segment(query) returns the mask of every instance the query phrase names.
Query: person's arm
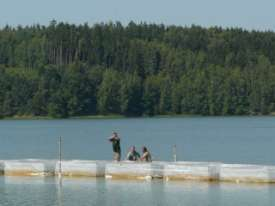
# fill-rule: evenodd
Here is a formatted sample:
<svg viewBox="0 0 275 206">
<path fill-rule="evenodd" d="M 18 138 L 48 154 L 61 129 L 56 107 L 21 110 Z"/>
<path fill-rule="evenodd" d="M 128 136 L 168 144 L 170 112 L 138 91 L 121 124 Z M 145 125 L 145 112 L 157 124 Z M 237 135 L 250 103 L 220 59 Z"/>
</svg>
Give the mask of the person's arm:
<svg viewBox="0 0 275 206">
<path fill-rule="evenodd" d="M 141 157 L 140 159 L 143 161 L 146 157 L 148 154 L 148 152 L 145 152 Z"/>
<path fill-rule="evenodd" d="M 119 140 L 120 139 L 119 136 L 116 136 L 114 135 L 109 138 L 110 139 L 114 139 Z"/>
<path fill-rule="evenodd" d="M 112 136 L 107 139 L 112 142 L 113 140 L 118 139 L 120 139 L 118 137 L 113 135 L 114 136 Z"/>
<path fill-rule="evenodd" d="M 130 160 L 130 156 L 131 154 L 129 151 L 126 156 L 126 159 L 124 160 Z"/>
</svg>

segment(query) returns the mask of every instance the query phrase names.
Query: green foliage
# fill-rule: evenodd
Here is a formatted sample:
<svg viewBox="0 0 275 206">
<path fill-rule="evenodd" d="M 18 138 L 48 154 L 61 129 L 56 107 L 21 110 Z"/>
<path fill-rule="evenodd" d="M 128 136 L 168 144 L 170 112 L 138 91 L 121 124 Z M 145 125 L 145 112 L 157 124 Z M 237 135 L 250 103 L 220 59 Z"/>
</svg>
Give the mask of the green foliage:
<svg viewBox="0 0 275 206">
<path fill-rule="evenodd" d="M 143 91 L 143 87 L 141 79 L 136 73 L 132 74 L 125 74 L 121 89 L 121 113 L 127 116 L 131 116 L 142 115 L 143 111 L 143 104 L 142 99 Z"/>
<path fill-rule="evenodd" d="M 121 77 L 117 71 L 113 70 L 108 70 L 104 73 L 102 82 L 100 86 L 97 94 L 98 104 L 98 112 L 105 115 L 108 114 L 115 114 L 120 113 L 121 109 L 121 97 L 120 93 L 121 87 Z"/>
<path fill-rule="evenodd" d="M 116 114 L 130 116 L 169 114 L 231 115 L 270 114 L 275 112 L 275 33 L 254 31 L 249 32 L 238 28 L 224 29 L 216 27 L 206 29 L 198 26 L 182 27 L 130 22 L 126 27 L 120 23 L 96 24 L 94 26 L 59 23 L 52 21 L 48 27 L 38 25 L 27 27 L 12 28 L 8 26 L 0 30 L 0 118 L 8 116 L 25 115 L 50 116 L 60 118 L 75 116 L 103 114 Z"/>
<path fill-rule="evenodd" d="M 144 111 L 145 114 L 150 116 L 161 113 L 159 111 L 160 93 L 160 86 L 161 80 L 159 76 L 151 76 L 147 78 L 144 84 L 144 97 L 143 95 L 144 106 L 145 110 Z"/>
</svg>

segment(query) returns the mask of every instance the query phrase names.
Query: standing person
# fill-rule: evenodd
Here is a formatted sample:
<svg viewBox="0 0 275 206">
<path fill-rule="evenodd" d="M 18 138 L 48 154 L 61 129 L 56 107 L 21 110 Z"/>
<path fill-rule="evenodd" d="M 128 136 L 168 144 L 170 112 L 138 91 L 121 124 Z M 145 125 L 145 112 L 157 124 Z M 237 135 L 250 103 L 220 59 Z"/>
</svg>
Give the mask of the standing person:
<svg viewBox="0 0 275 206">
<path fill-rule="evenodd" d="M 142 153 L 143 153 L 140 159 L 142 160 L 140 161 L 151 162 L 152 162 L 151 154 L 150 153 L 146 147 L 144 145 L 142 148 Z"/>
<path fill-rule="evenodd" d="M 140 158 L 140 154 L 135 150 L 135 146 L 132 146 L 129 151 L 126 157 L 126 160 L 133 161 L 138 161 Z"/>
<path fill-rule="evenodd" d="M 112 142 L 113 154 L 114 152 L 113 157 L 113 159 L 116 161 L 120 161 L 121 157 L 121 150 L 120 143 L 120 139 L 117 133 L 118 132 L 113 132 L 111 137 L 109 139 L 110 142 Z"/>
</svg>

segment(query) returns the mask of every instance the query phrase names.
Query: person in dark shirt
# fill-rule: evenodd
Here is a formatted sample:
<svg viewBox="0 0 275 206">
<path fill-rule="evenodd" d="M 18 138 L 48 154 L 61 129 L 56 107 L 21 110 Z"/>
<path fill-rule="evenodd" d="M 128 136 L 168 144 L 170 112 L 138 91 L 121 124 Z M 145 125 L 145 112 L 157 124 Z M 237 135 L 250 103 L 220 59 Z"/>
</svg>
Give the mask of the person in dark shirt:
<svg viewBox="0 0 275 206">
<path fill-rule="evenodd" d="M 146 147 L 144 145 L 142 148 L 142 153 L 143 153 L 140 159 L 142 161 L 148 162 L 152 162 L 152 158 L 150 153 Z"/>
<path fill-rule="evenodd" d="M 129 151 L 126 157 L 126 160 L 133 161 L 138 161 L 140 158 L 140 154 L 135 150 L 135 146 L 132 146 Z"/>
<path fill-rule="evenodd" d="M 113 132 L 111 137 L 109 139 L 110 142 L 112 142 L 113 154 L 113 159 L 116 161 L 120 161 L 121 157 L 120 139 L 117 133 L 118 132 Z"/>
</svg>

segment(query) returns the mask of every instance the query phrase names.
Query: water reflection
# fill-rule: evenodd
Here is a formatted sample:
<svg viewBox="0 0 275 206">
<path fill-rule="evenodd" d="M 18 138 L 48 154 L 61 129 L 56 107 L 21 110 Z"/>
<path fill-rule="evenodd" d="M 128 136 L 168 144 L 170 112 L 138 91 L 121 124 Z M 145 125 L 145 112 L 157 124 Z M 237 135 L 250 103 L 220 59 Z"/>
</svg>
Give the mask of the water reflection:
<svg viewBox="0 0 275 206">
<path fill-rule="evenodd" d="M 185 206 L 205 205 L 218 206 L 222 205 L 227 206 L 231 205 L 238 206 L 248 205 L 253 206 L 270 206 L 275 204 L 275 185 L 239 184 L 195 182 L 177 182 L 149 181 L 119 181 L 99 179 L 80 178 L 76 179 L 70 178 L 63 178 L 60 185 L 58 179 L 52 178 L 30 177 L 23 178 L 21 177 L 0 177 L 0 205 L 18 205 L 22 206 L 29 205 L 52 206 L 73 206 L 77 205 L 86 206 L 97 205 L 104 206 L 119 205 L 123 206 L 129 205 L 133 206 L 148 205 L 157 205 L 162 206 L 166 205 Z"/>
<path fill-rule="evenodd" d="M 33 205 L 57 205 L 57 198 L 56 196 L 57 192 L 55 187 L 52 186 L 56 184 L 53 179 L 48 179 L 37 177 L 30 178 L 12 177 L 1 177 L 1 185 L 5 192 L 0 194 L 0 199 L 1 205 L 18 205 L 22 206 Z"/>
<path fill-rule="evenodd" d="M 173 202 L 173 205 L 186 205 L 190 206 L 194 205 L 198 205 L 198 203 L 206 205 L 220 205 L 220 197 L 219 184 L 213 183 L 199 182 L 195 182 L 187 181 L 185 182 L 166 182 L 165 185 L 165 198 L 168 203 Z"/>
<path fill-rule="evenodd" d="M 273 205 L 272 202 L 271 197 L 274 201 L 275 196 L 274 195 L 275 189 L 274 185 L 262 184 L 233 184 L 227 183 L 229 184 L 221 184 L 222 204 L 223 205 L 227 206 L 228 205 L 260 205 L 265 206 Z"/>
<path fill-rule="evenodd" d="M 63 206 L 63 192 L 62 194 L 63 190 L 63 180 L 61 176 L 60 178 L 56 178 L 57 192 L 57 198 L 58 206 Z"/>
</svg>

